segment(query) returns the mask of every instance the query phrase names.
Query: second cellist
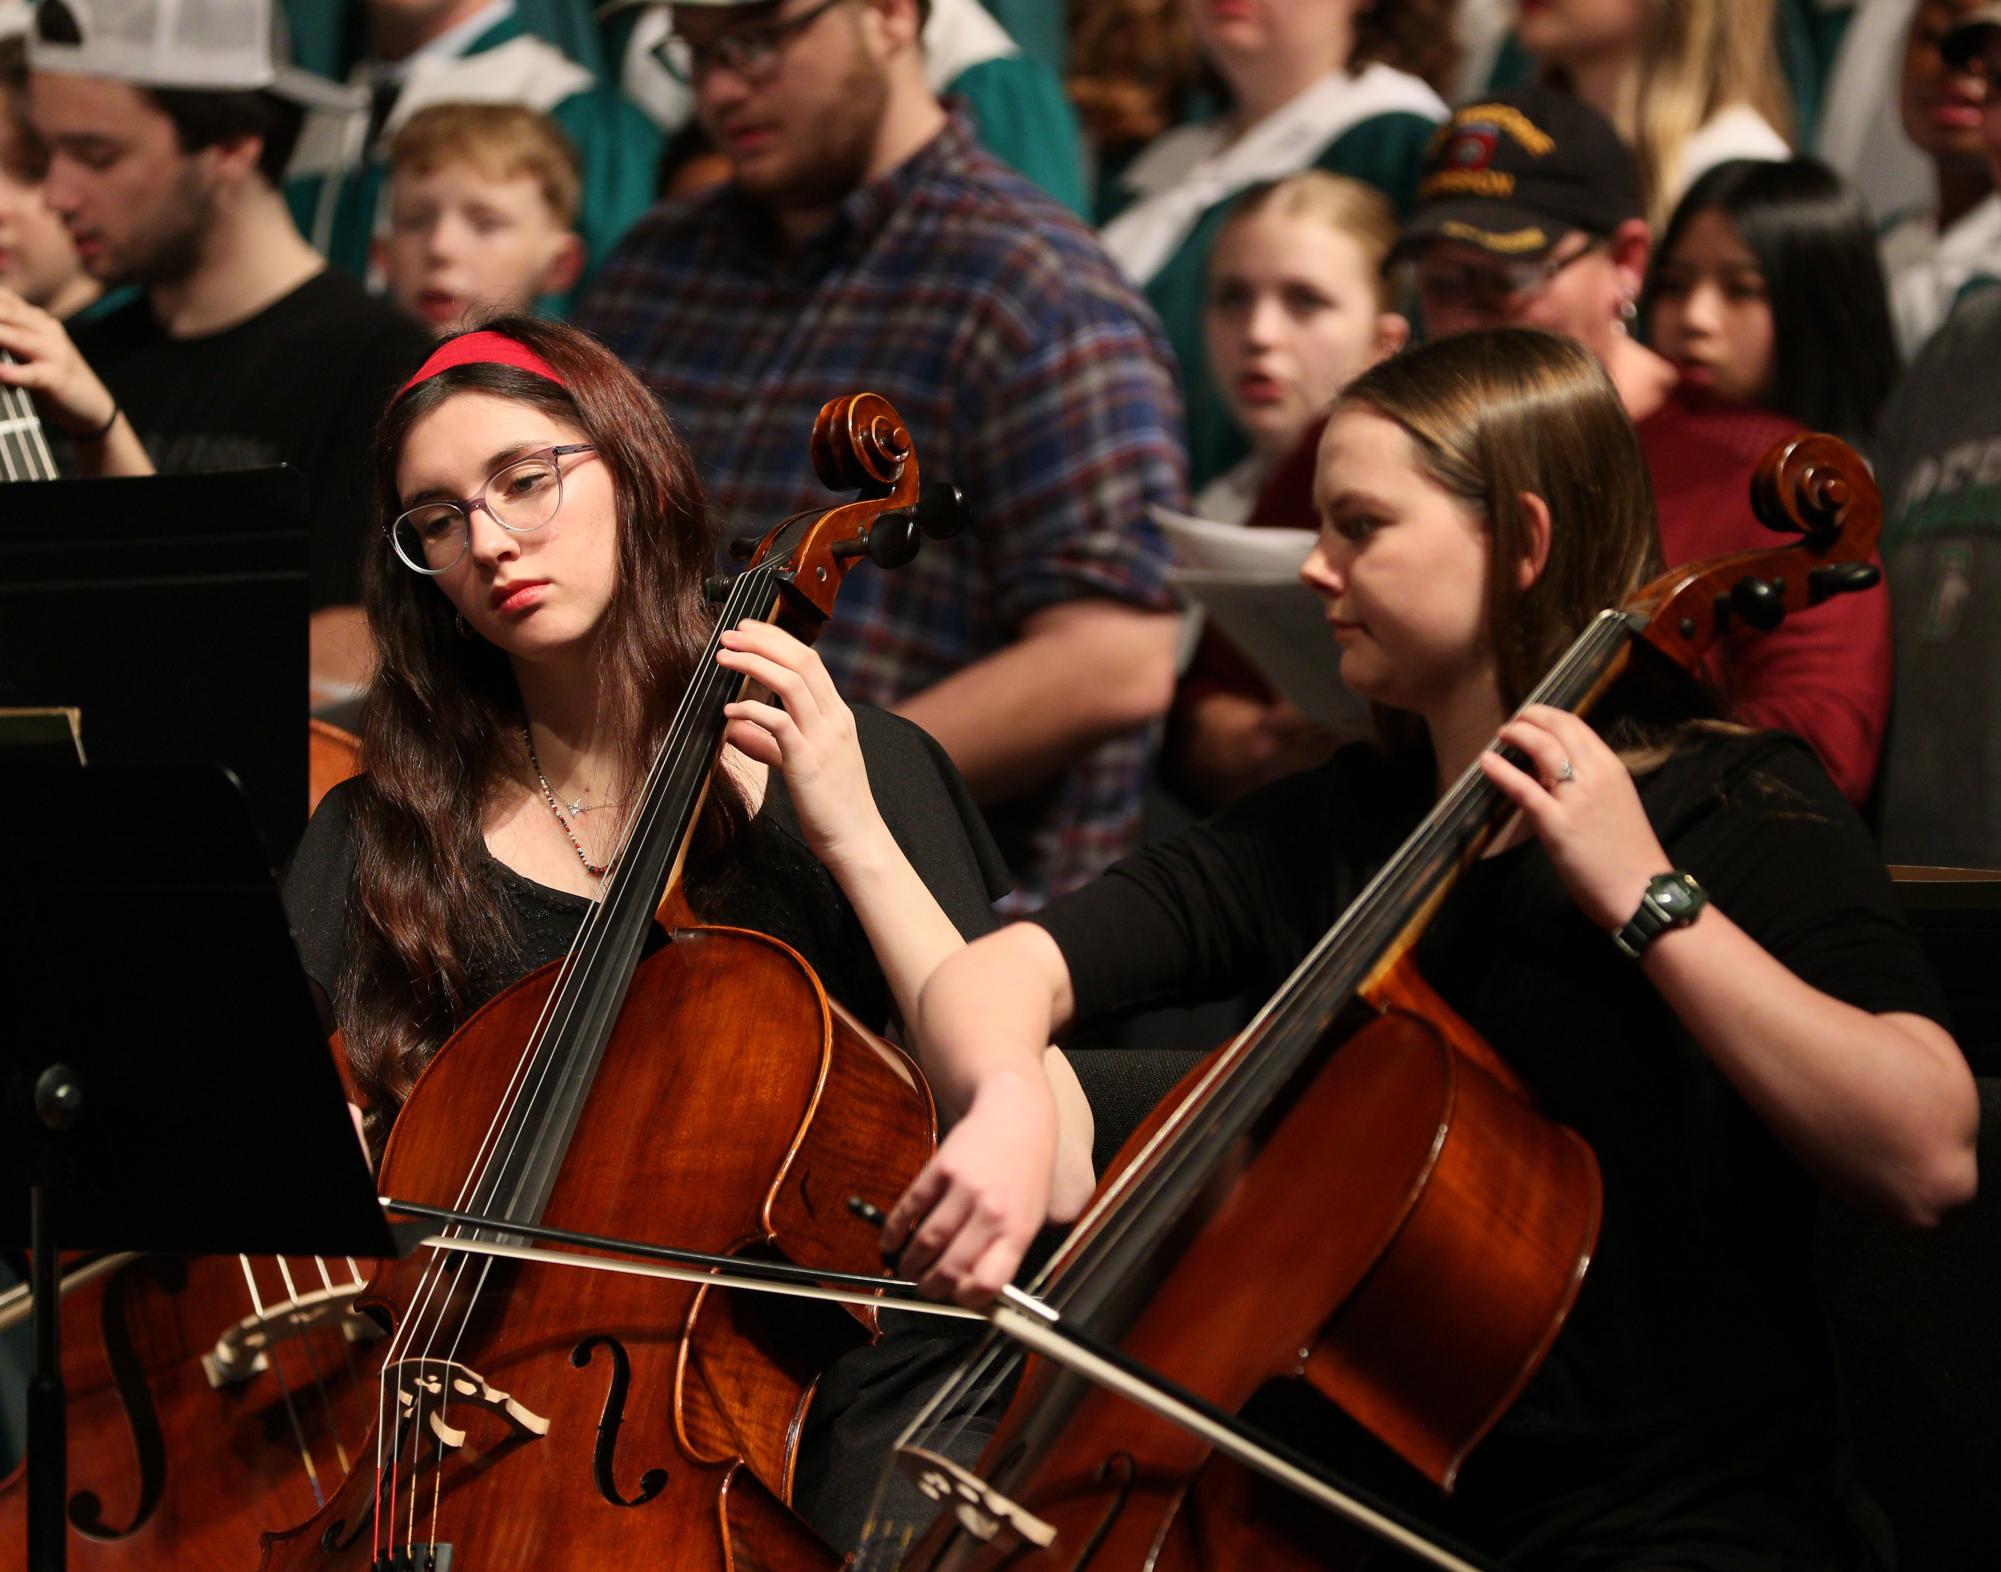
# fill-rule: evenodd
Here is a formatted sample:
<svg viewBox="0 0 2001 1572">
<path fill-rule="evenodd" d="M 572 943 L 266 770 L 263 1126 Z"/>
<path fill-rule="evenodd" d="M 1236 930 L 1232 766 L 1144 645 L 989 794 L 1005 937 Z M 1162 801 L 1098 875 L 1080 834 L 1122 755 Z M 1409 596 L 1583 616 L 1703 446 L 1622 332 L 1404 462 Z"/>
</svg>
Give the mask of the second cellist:
<svg viewBox="0 0 2001 1572">
<path fill-rule="evenodd" d="M 1642 455 L 1610 383 L 1588 354 L 1550 335 L 1506 329 L 1436 343 L 1370 370 L 1338 402 L 1319 455 L 1320 541 L 1303 574 L 1323 598 L 1344 681 L 1379 705 L 1381 740 L 1273 787 L 946 962 L 924 992 L 919 1032 L 956 1062 L 1018 1067 L 1051 1033 L 1141 1007 L 1275 986 L 1318 942 L 1444 792 L 1482 771 L 1520 816 L 1461 878 L 1418 945 L 1416 968 L 1555 1120 L 1586 1137 L 1603 1171 L 1602 1231 L 1579 1297 L 1540 1370 L 1463 1466 L 1456 1451 L 1429 1470 L 1458 1493 L 1437 1515 L 1462 1539 L 1517 1568 L 1873 1567 L 1865 1511 L 1846 1495 L 1811 1267 L 1815 1181 L 1925 1225 L 1972 1194 L 1977 1100 L 1932 980 L 1865 832 L 1803 745 L 1721 724 L 1675 694 L 1614 687 L 1590 724 L 1555 708 L 1515 709 L 1604 608 L 1624 605 L 1658 568 Z M 1162 1473 L 1128 1436 L 1063 1492 L 1011 1493 L 1026 1467 L 1002 1447 L 995 1489 L 1058 1531 L 1049 1562 L 991 1546 L 923 1563 L 1127 1566 L 1220 1564 L 1262 1530 L 1257 1565 L 1328 1565 L 1325 1524 L 1300 1538 L 1199 1481 Z M 958 1127 L 888 1221 L 907 1271 L 941 1277 L 970 1303 L 995 1292 L 1043 1205 L 1032 1178 L 1003 1161 L 1018 1132 L 973 1118 Z M 1296 1253 L 1176 1288 L 1235 1308 L 1190 1338 L 1185 1365 L 1152 1367 L 1202 1394 L 1232 1338 L 1253 1339 L 1260 1307 L 1306 1271 Z M 1342 1195 L 1302 1187 L 1279 1201 L 1340 1230 Z M 1299 1348 L 1297 1386 L 1328 1388 L 1314 1349 Z M 1298 1169 L 1338 1175 L 1348 1143 Z"/>
</svg>

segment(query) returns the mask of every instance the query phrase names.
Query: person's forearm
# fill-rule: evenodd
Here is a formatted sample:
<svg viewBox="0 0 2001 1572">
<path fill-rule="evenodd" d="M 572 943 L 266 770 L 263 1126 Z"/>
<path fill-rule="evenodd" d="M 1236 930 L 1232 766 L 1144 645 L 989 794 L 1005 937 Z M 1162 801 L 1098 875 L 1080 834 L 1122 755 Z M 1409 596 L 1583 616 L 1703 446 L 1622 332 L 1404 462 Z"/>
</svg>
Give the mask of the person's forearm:
<svg viewBox="0 0 2001 1572">
<path fill-rule="evenodd" d="M 72 439 L 72 459 L 77 473 L 86 478 L 149 476 L 155 473 L 155 467 L 128 419 L 120 411 L 107 435 L 101 440 Z"/>
<path fill-rule="evenodd" d="M 945 960 L 922 988 L 916 1030 L 918 1054 L 943 1112 L 955 1117 L 969 1107 L 983 1079 L 1040 1067 L 1048 1045 L 1069 1018 L 1071 1005 L 1068 969 L 1048 932 L 1032 923 L 1016 923 L 978 940 Z"/>
<path fill-rule="evenodd" d="M 1173 613 L 1151 613 L 1104 602 L 1058 606 L 1031 619 L 1020 639 L 896 705 L 897 712 L 929 732 L 946 750 L 981 804 L 1005 801 L 1049 780 L 1100 740 L 1145 725 L 1165 712 L 1172 696 L 1174 643 L 1180 621 Z"/>
<path fill-rule="evenodd" d="M 874 829 L 858 838 L 859 844 L 839 854 L 840 866 L 831 870 L 855 909 L 891 991 L 898 1015 L 915 1037 L 922 990 L 929 979 L 950 958 L 965 951 L 966 943 L 878 817 Z M 1058 1110 L 1058 1154 L 1052 1190 L 1052 1213 L 1059 1221 L 1076 1217 L 1087 1200 L 1096 1178 L 1091 1166 L 1094 1118 L 1073 1070 L 1059 1050 L 1046 1046 L 1040 1063 Z M 956 1096 L 959 1078 L 953 1075 L 950 1090 L 942 1086 L 921 1046 L 918 1052 L 947 1121 L 961 1113 L 969 1099 Z"/>
<path fill-rule="evenodd" d="M 1769 954 L 1722 913 L 1712 908 L 1687 928 L 1669 932 L 1650 945 L 1640 964 L 1672 1009 L 1750 1106 L 1802 1162 L 1844 1193 L 1872 1201 L 1912 1224 L 1931 1225 L 1974 1193 L 1978 1099 L 1964 1059 L 1945 1030 L 1916 1016 L 1870 1014 L 1815 990 Z"/>
<path fill-rule="evenodd" d="M 856 912 L 889 988 L 899 1017 L 911 1030 L 915 1030 L 920 990 L 943 961 L 965 947 L 965 941 L 877 814 L 871 827 L 837 850 L 829 848 L 829 869 Z"/>
</svg>

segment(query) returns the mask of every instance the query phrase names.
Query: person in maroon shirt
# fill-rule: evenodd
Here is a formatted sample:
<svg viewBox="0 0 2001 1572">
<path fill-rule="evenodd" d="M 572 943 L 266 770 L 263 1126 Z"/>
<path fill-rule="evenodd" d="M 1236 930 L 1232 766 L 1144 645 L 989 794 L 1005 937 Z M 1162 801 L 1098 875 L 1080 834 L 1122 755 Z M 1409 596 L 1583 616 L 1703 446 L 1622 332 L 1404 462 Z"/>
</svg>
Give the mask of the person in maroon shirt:
<svg viewBox="0 0 2001 1572">
<path fill-rule="evenodd" d="M 1651 247 L 1631 155 L 1602 115 L 1574 99 L 1539 84 L 1465 105 L 1434 144 L 1399 251 L 1412 258 L 1423 317 L 1432 337 L 1503 324 L 1544 327 L 1580 341 L 1601 359 L 1638 430 L 1655 491 L 1663 556 L 1673 566 L 1723 551 L 1758 549 L 1777 542 L 1751 512 L 1748 483 L 1769 446 L 1804 429 L 1795 419 L 1719 399 L 1633 336 Z M 1790 730 L 1808 741 L 1848 800 L 1861 804 L 1874 781 L 1887 720 L 1892 680 L 1889 598 L 1875 592 L 1839 597 L 1792 618 L 1770 635 L 1743 630 L 1720 645 L 1706 670 L 1733 717 L 1755 726 Z"/>
</svg>

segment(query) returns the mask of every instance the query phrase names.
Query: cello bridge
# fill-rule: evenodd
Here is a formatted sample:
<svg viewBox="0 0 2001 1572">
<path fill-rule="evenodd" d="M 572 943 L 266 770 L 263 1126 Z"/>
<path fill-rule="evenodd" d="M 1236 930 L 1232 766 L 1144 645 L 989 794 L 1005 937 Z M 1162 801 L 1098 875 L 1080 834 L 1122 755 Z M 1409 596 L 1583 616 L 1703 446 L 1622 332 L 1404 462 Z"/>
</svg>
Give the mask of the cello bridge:
<svg viewBox="0 0 2001 1572">
<path fill-rule="evenodd" d="M 244 1318 L 224 1331 L 212 1349 L 202 1355 L 201 1364 L 212 1389 L 245 1383 L 268 1368 L 271 1349 L 330 1325 L 337 1325 L 349 1344 L 372 1340 L 385 1335 L 377 1322 L 354 1307 L 365 1287 L 361 1282 L 317 1290 L 291 1298 Z"/>
<path fill-rule="evenodd" d="M 987 1481 L 942 1454 L 913 1446 L 899 1448 L 895 1460 L 928 1498 L 950 1508 L 962 1529 L 985 1544 L 1005 1543 L 1004 1535 L 1036 1549 L 1047 1549 L 1056 1537 L 1056 1528 L 994 1489 Z"/>
</svg>

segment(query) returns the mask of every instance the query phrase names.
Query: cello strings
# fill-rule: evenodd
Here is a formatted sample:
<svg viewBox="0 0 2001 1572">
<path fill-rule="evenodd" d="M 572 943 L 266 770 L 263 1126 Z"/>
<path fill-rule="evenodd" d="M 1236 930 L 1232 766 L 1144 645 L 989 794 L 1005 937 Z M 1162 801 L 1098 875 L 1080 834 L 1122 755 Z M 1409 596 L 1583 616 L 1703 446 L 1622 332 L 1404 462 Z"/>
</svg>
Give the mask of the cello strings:
<svg viewBox="0 0 2001 1572">
<path fill-rule="evenodd" d="M 614 870 L 604 898 L 595 904 L 577 941 L 560 972 L 551 999 L 545 1002 L 543 1015 L 523 1053 L 499 1111 L 483 1137 L 480 1161 L 476 1163 L 467 1187 L 461 1187 L 460 1198 L 462 1203 L 473 1178 L 484 1172 L 490 1173 L 502 1116 L 521 1102 L 523 1082 L 521 1071 L 532 1057 L 540 1057 L 540 1078 L 545 1085 L 552 1068 L 553 1055 L 537 1054 L 538 1045 L 546 1039 L 552 1015 L 551 1005 L 559 1005 L 574 1012 L 576 992 L 571 985 L 573 964 L 580 954 L 588 953 L 592 930 L 603 917 L 613 898 L 617 867 L 639 826 L 636 816 L 627 826 L 625 836 L 614 859 Z M 428 1313 L 426 1305 L 436 1298 L 441 1277 L 433 1270 L 434 1262 L 426 1270 L 424 1288 L 417 1310 L 405 1323 L 405 1330 L 412 1333 L 428 1320 L 427 1353 L 435 1349 L 437 1338 L 443 1327 L 444 1305 L 449 1303 L 451 1296 L 445 1294 L 435 1318 Z M 649 787 L 667 763 L 675 741 L 684 739 L 687 728 L 685 724 L 697 684 L 692 684 L 670 731 L 670 743 L 656 756 L 654 767 L 649 773 Z M 732 591 L 733 610 L 741 615 L 741 600 L 748 598 L 749 591 L 765 587 L 763 581 L 772 575 L 766 571 L 753 570 L 740 576 Z M 421 1421 L 425 1396 L 424 1383 L 419 1381 L 410 1395 L 417 1418 Z M 524 1120 L 516 1124 L 510 1145 L 517 1151 L 529 1128 Z M 399 1334 L 399 1347 L 394 1350 L 399 1361 L 415 1343 L 415 1335 L 405 1338 Z M 712 665 L 717 639 L 712 636 L 703 667 L 704 676 Z M 441 1402 L 449 1399 L 449 1383 L 445 1383 L 441 1395 Z M 731 625 L 734 619 L 726 616 L 720 625 Z M 462 1319 L 458 1335 L 463 1336 L 466 1322 Z M 476 1303 L 480 1291 L 476 1287 L 471 1298 Z M 733 675 L 724 680 L 742 681 Z M 392 1500 L 395 1488 L 392 1468 Z M 484 1286 L 485 1274 L 483 1270 L 480 1288 Z M 454 1352 L 458 1341 L 454 1338 Z M 414 1524 L 414 1498 L 412 1504 Z"/>
<path fill-rule="evenodd" d="M 604 897 L 593 906 L 586 931 L 582 932 L 572 951 L 577 958 L 592 953 L 595 928 L 610 920 L 621 885 L 617 869 L 625 863 L 627 848 L 648 822 L 657 823 L 662 812 L 685 812 L 683 804 L 663 795 L 659 787 L 669 769 L 688 755 L 690 742 L 701 742 L 699 735 L 691 739 L 691 728 L 706 727 L 715 708 L 711 695 L 702 689 L 741 683 L 741 679 L 714 666 L 717 638 L 713 634 L 696 672 L 704 681 L 692 682 L 665 741 L 648 774 L 644 800 L 652 809 L 650 821 L 637 814 L 626 826 Z M 735 625 L 772 575 L 762 572 L 733 588 L 732 603 L 719 620 L 718 629 Z M 539 1069 L 544 1080 L 554 1071 L 557 1055 L 543 1052 Z M 451 1355 L 453 1362 L 470 1319 L 470 1303 L 467 1316 L 461 1320 Z M 528 1124 L 522 1120 L 515 1125 L 514 1146 L 527 1138 Z M 577 992 L 561 984 L 563 1000 L 574 1001 Z M 656 893 L 643 891 L 649 909 L 658 902 Z M 565 1017 L 552 1029 L 564 1033 L 570 1021 Z M 482 1267 L 482 1288 L 492 1264 L 490 1260 Z M 705 760 L 700 771 L 705 777 L 709 766 Z M 438 1476 L 434 1476 L 434 1493 L 438 1486 Z M 477 1292 L 470 1298 L 476 1304 Z M 569 1004 L 572 1014 L 577 1006 Z"/>
<path fill-rule="evenodd" d="M 17 432 L 22 429 L 23 415 L 20 406 L 20 390 L 8 384 L 0 401 L 0 466 L 4 466 L 6 480 L 10 482 L 25 478 L 16 459 L 18 448 Z"/>
<path fill-rule="evenodd" d="M 580 959 L 590 953 L 639 821 L 637 815 L 627 824 L 607 875 L 606 896 L 594 902 L 560 969 L 534 1030 L 530 1033 L 504 1095 L 483 1137 L 475 1162 L 459 1192 L 459 1205 L 493 1168 L 505 1123 L 522 1101 L 529 1067 L 539 1061 L 539 1081 L 530 1098 L 546 1086 L 556 1056 L 540 1052 L 560 1011 L 566 1027 L 577 1006 L 571 983 Z M 378 1476 L 385 1411 L 396 1412 L 387 1389 L 393 1373 L 416 1344 L 416 1329 L 427 1324 L 424 1357 L 428 1360 L 435 1351 L 452 1295 L 438 1293 L 443 1277 L 439 1258 L 446 1253 L 436 1250 L 420 1281 L 416 1302 L 387 1358 L 378 1406 Z M 700 679 L 712 666 L 718 639 L 713 633 L 703 660 L 647 776 L 645 790 L 649 798 L 678 747 L 685 745 Z M 763 564 L 738 576 L 716 631 L 741 617 L 744 604 L 775 575 L 775 566 Z M 467 1301 L 453 1345 L 454 1356 L 488 1277 L 489 1259 Z M 421 1430 L 426 1392 L 421 1378 L 406 1388 L 413 1402 L 414 1429 Z M 394 1507 L 399 1492 L 392 1453 L 390 1483 L 392 1551 Z M 528 1122 L 520 1121 L 515 1128 L 509 1155 L 520 1147 Z M 440 1417 L 449 1400 L 450 1382 L 441 1383 Z M 413 1445 L 412 1484 L 418 1451 Z M 415 1498 L 411 1501 L 413 1536 Z"/>
<path fill-rule="evenodd" d="M 313 1328 L 309 1326 L 297 1333 L 302 1354 L 322 1412 L 328 1424 L 341 1474 L 344 1478 L 350 1465 L 333 1416 L 334 1405 L 312 1348 Z M 288 1316 L 295 1324 L 306 1311 L 287 1257 L 280 1255 L 274 1257 L 286 1295 L 285 1304 Z M 323 1506 L 318 1485 L 317 1471 L 308 1455 L 307 1470 L 313 1483 L 316 1501 Z M 270 1355 L 275 1361 L 275 1346 Z M 320 1274 L 325 1277 L 323 1261 Z"/>
<path fill-rule="evenodd" d="M 473 1164 L 459 1192 L 459 1205 L 464 1207 L 469 1195 L 493 1161 L 503 1125 L 520 1101 L 526 1073 L 538 1054 L 555 1013 L 568 995 L 568 980 L 602 913 L 602 902 L 594 902 L 576 940 L 566 956 L 533 1030 L 528 1034 L 512 1075 L 484 1134 Z M 428 1309 L 442 1282 L 441 1253 L 435 1253 L 420 1285 L 422 1291 L 400 1331 L 394 1355 L 399 1362 L 415 1344 L 416 1329 L 425 1324 Z M 443 1303 L 427 1334 L 426 1357 L 436 1348 L 436 1338 L 442 1330 Z M 424 1390 L 420 1381 L 414 1390 L 420 1416 Z M 546 1055 L 541 1069 L 545 1078 L 549 1071 Z"/>
<path fill-rule="evenodd" d="M 325 1505 L 325 1499 L 319 1477 L 295 1403 L 290 1385 L 285 1379 L 282 1369 L 279 1349 L 275 1345 L 267 1351 L 267 1366 L 281 1393 L 283 1407 L 295 1441 L 306 1478 L 313 1494 L 316 1511 Z"/>
<path fill-rule="evenodd" d="M 4 466 L 7 480 L 54 479 L 57 473 L 38 412 L 27 389 L 9 384 L 0 386 L 0 465 Z M 19 364 L 11 354 L 0 350 L 0 363 Z"/>
<path fill-rule="evenodd" d="M 32 460 L 38 452 L 41 463 L 41 475 L 36 478 L 49 479 L 58 478 L 58 470 L 47 442 L 45 428 L 38 416 L 29 433 L 33 439 L 34 447 L 28 451 L 28 457 Z"/>
<path fill-rule="evenodd" d="M 281 1400 L 308 1483 L 313 1492 L 316 1510 L 325 1504 L 324 1496 L 290 1386 L 282 1372 L 280 1348 L 277 1342 L 268 1342 L 264 1354 L 267 1369 L 279 1389 Z M 253 1265 L 248 1253 L 238 1253 L 239 1265 L 244 1277 L 254 1315 L 261 1321 L 266 1317 L 262 1297 L 256 1283 Z"/>
</svg>

